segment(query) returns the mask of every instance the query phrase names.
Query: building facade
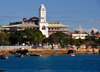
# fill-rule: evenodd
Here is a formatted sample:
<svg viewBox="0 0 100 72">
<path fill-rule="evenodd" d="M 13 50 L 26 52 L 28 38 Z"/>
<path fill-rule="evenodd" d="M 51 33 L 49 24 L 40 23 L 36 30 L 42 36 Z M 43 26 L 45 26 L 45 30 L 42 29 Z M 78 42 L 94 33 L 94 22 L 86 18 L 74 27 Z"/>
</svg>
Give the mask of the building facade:
<svg viewBox="0 0 100 72">
<path fill-rule="evenodd" d="M 73 37 L 71 38 L 78 39 L 80 38 L 81 39 L 87 39 L 85 38 L 89 35 L 87 34 L 72 34 L 71 36 Z"/>
<path fill-rule="evenodd" d="M 65 33 L 68 33 L 69 31 L 68 27 L 69 29 L 70 26 L 65 25 L 61 24 L 60 20 L 59 22 L 47 22 L 46 19 L 46 9 L 44 5 L 45 4 L 41 4 L 40 8 L 39 9 L 39 18 L 37 17 L 33 17 L 27 20 L 26 18 L 23 18 L 23 20 L 19 22 L 10 22 L 9 25 L 5 26 L 2 27 L 4 28 L 9 32 L 14 32 L 27 29 L 39 29 L 42 33 L 44 35 L 47 37 L 50 37 L 48 36 L 59 31 L 61 31 Z"/>
</svg>

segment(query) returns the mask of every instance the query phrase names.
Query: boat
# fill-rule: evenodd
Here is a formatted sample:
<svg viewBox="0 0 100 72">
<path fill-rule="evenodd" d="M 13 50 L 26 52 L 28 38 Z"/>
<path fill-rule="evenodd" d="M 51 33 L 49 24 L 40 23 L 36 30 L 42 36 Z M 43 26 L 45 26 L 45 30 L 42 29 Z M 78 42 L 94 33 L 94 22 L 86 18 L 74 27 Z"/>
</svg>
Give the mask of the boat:
<svg viewBox="0 0 100 72">
<path fill-rule="evenodd" d="M 4 69 L 0 69 L 0 71 L 4 71 Z"/>
<path fill-rule="evenodd" d="M 39 54 L 30 54 L 30 56 L 42 56 Z"/>
<path fill-rule="evenodd" d="M 75 54 L 74 53 L 70 53 L 69 56 L 75 56 Z"/>
<path fill-rule="evenodd" d="M 23 54 L 18 53 L 14 55 L 16 56 L 14 57 L 23 57 Z"/>
<path fill-rule="evenodd" d="M 5 55 L 0 55 L 0 59 L 7 59 L 9 58 Z"/>
</svg>

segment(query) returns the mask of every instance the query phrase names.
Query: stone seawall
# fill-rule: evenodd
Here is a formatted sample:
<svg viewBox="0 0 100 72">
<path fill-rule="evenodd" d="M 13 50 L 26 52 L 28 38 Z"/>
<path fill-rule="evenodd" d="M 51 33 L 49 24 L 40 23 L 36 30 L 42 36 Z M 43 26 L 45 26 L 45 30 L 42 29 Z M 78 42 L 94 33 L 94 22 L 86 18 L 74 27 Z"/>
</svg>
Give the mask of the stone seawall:
<svg viewBox="0 0 100 72">
<path fill-rule="evenodd" d="M 29 54 L 37 53 L 42 54 L 67 54 L 67 50 L 65 49 L 32 49 L 34 50 L 30 49 L 28 51 Z"/>
<path fill-rule="evenodd" d="M 93 49 L 95 50 L 91 49 L 28 49 L 28 53 L 26 54 L 68 54 L 68 53 L 70 50 L 74 52 L 72 53 L 79 54 L 100 54 L 100 50 L 98 49 Z M 13 54 L 17 51 L 14 49 L 0 49 L 0 54 L 7 54 L 8 55 Z"/>
</svg>

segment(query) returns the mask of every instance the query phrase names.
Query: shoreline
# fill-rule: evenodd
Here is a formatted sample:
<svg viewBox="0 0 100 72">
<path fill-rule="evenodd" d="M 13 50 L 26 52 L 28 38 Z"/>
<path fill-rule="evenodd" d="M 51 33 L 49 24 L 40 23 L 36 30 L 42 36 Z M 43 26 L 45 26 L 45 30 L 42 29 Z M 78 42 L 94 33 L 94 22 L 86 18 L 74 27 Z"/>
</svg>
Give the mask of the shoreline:
<svg viewBox="0 0 100 72">
<path fill-rule="evenodd" d="M 27 49 L 28 51 L 28 53 L 26 53 L 27 55 L 31 54 L 35 54 L 48 55 L 53 55 L 58 54 L 59 55 L 64 54 L 68 54 L 73 51 L 74 54 L 100 54 L 100 49 L 74 49 L 68 48 L 70 49 Z M 24 51 L 25 49 L 20 50 L 22 49 L 0 49 L 0 54 L 13 55 L 15 54 L 17 50 Z"/>
</svg>

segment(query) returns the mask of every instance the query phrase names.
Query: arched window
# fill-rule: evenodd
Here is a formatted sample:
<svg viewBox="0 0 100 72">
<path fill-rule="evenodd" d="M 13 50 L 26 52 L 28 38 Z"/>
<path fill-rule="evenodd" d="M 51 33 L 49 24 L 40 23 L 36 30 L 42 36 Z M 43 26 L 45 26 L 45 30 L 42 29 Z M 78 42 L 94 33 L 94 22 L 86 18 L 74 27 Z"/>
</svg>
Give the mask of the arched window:
<svg viewBox="0 0 100 72">
<path fill-rule="evenodd" d="M 45 30 L 45 26 L 42 26 L 42 30 Z"/>
</svg>

